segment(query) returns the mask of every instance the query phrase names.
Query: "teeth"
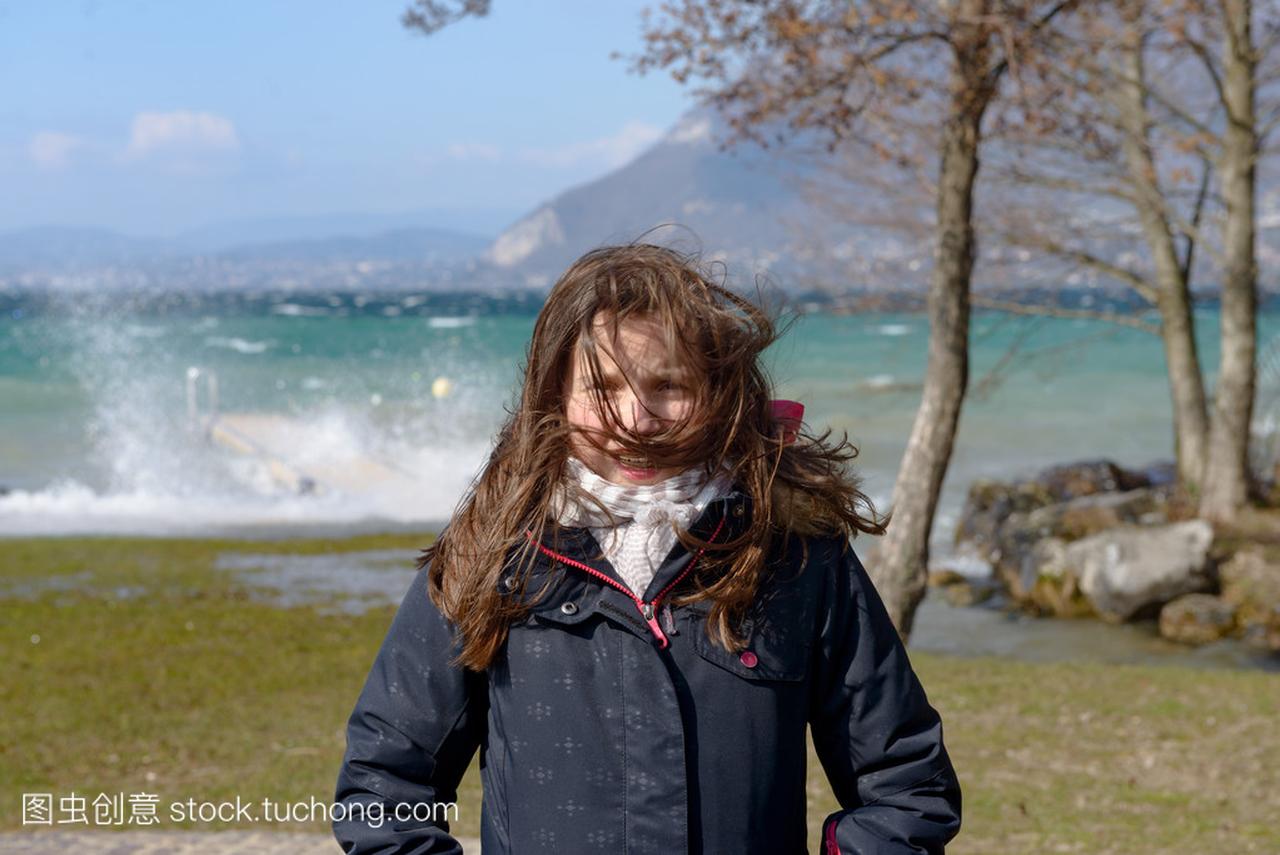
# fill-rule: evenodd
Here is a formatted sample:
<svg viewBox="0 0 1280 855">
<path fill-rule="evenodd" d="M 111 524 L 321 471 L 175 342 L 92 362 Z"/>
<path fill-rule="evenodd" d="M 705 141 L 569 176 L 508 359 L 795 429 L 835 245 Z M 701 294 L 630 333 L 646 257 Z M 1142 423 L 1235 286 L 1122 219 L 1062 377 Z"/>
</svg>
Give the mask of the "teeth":
<svg viewBox="0 0 1280 855">
<path fill-rule="evenodd" d="M 651 468 L 650 462 L 644 459 L 638 458 L 618 457 L 617 460 L 624 465 L 634 468 Z"/>
</svg>

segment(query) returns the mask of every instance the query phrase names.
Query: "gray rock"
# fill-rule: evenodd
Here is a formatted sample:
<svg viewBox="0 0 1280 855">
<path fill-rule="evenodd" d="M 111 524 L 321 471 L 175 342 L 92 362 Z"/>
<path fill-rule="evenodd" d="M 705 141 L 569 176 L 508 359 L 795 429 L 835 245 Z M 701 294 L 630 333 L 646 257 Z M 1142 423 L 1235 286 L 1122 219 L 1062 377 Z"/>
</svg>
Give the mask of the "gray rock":
<svg viewBox="0 0 1280 855">
<path fill-rule="evenodd" d="M 1055 501 L 1066 501 L 1077 497 L 1106 492 L 1120 492 L 1148 486 L 1152 483 L 1148 474 L 1126 469 L 1111 461 L 1101 459 L 1057 465 L 1044 469 L 1035 476 L 1034 480 L 1042 485 Z"/>
<path fill-rule="evenodd" d="M 1059 465 L 1044 469 L 1031 478 L 1012 482 L 977 480 L 971 485 L 957 524 L 955 538 L 957 544 L 967 544 L 989 560 L 1001 547 L 1000 530 L 1005 522 L 1014 514 L 1028 514 L 1038 509 L 1084 497 L 1119 492 L 1123 493 L 1152 486 L 1158 478 L 1158 465 L 1154 464 L 1141 472 L 1127 470 L 1110 461 L 1094 460 Z"/>
<path fill-rule="evenodd" d="M 1257 612 L 1259 616 L 1266 615 L 1280 607 L 1280 563 L 1269 560 L 1260 546 L 1250 546 L 1237 552 L 1219 568 L 1221 591 L 1223 598 L 1248 613 Z"/>
<path fill-rule="evenodd" d="M 1064 545 L 1040 569 L 1041 575 L 1058 576 L 1070 575 L 1078 580 L 1079 590 L 1100 616 L 1115 620 L 1127 620 L 1139 617 L 1181 595 L 1210 590 L 1214 584 L 1208 556 L 1214 533 L 1211 524 L 1202 520 L 1193 520 L 1164 526 L 1116 528 Z"/>
<path fill-rule="evenodd" d="M 1236 621 L 1247 640 L 1272 650 L 1280 650 L 1280 563 L 1269 560 L 1262 546 L 1250 546 L 1237 552 L 1219 567 L 1221 598 L 1236 609 Z"/>
<path fill-rule="evenodd" d="M 1162 636 L 1171 640 L 1192 645 L 1201 645 L 1214 642 L 1230 634 L 1235 627 L 1235 607 L 1219 597 L 1203 593 L 1193 593 L 1178 597 L 1165 604 L 1161 609 L 1159 617 L 1159 631 Z"/>
<path fill-rule="evenodd" d="M 1025 513 L 1052 502 L 1052 498 L 1034 483 L 1022 482 L 1013 484 L 988 480 L 976 480 L 971 484 L 956 527 L 955 542 L 958 547 L 968 548 L 990 561 L 999 549 L 999 532 L 1003 523 L 1014 513 Z"/>
<path fill-rule="evenodd" d="M 1025 602 L 1030 596 L 1047 558 L 1040 544 L 1047 539 L 1071 542 L 1126 524 L 1157 525 L 1168 521 L 1165 509 L 1169 493 L 1166 487 L 1140 488 L 1123 492 L 1091 494 L 1040 507 L 1026 513 L 1013 513 L 1001 524 L 997 537 L 997 547 L 989 556 L 996 575 L 1014 598 Z"/>
<path fill-rule="evenodd" d="M 966 607 L 980 604 L 989 601 L 999 593 L 999 586 L 991 580 L 965 580 L 965 581 L 945 586 L 941 589 L 945 598 L 950 605 L 957 607 Z"/>
<path fill-rule="evenodd" d="M 1156 525 L 1167 522 L 1166 505 L 1170 493 L 1167 488 L 1144 487 L 1122 492 L 1090 494 L 1040 508 L 1027 515 L 1026 525 L 1047 530 L 1053 535 L 1068 540 L 1075 540 L 1124 524 Z"/>
<path fill-rule="evenodd" d="M 1068 618 L 1096 616 L 1096 610 L 1080 589 L 1080 580 L 1074 557 L 1069 551 L 1069 543 L 1057 537 L 1047 537 L 1035 542 L 1021 557 L 1017 587 L 1016 601 L 1025 609 L 1040 614 Z"/>
<path fill-rule="evenodd" d="M 948 568 L 932 569 L 928 576 L 928 587 L 938 589 L 951 606 L 962 607 L 976 605 L 990 599 L 1000 592 L 1000 584 L 990 576 L 972 577 Z"/>
</svg>

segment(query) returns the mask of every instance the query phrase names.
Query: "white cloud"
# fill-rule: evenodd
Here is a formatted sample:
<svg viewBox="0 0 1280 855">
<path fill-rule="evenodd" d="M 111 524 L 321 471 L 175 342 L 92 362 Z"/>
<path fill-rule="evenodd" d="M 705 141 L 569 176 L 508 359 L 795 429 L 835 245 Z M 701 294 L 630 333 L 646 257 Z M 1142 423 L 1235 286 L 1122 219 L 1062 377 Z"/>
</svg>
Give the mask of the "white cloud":
<svg viewBox="0 0 1280 855">
<path fill-rule="evenodd" d="M 530 148 L 522 150 L 519 156 L 522 161 L 542 167 L 561 168 L 585 165 L 602 165 L 611 168 L 625 164 L 662 136 L 662 129 L 643 122 L 633 121 L 628 123 L 615 135 L 573 143 L 554 148 Z"/>
<path fill-rule="evenodd" d="M 131 128 L 131 136 L 126 151 L 128 157 L 139 158 L 159 152 L 172 151 L 188 154 L 193 151 L 210 152 L 233 152 L 239 149 L 239 140 L 233 123 L 228 118 L 205 112 L 175 111 L 166 113 L 141 112 L 134 117 Z"/>
<path fill-rule="evenodd" d="M 34 135 L 28 145 L 28 155 L 38 166 L 44 169 L 54 170 L 66 168 L 69 164 L 72 153 L 83 144 L 82 140 L 72 135 L 54 131 L 41 131 Z"/>
<path fill-rule="evenodd" d="M 498 145 L 483 143 L 455 143 L 448 146 L 445 154 L 452 160 L 483 161 L 498 161 L 501 156 L 501 149 Z"/>
<path fill-rule="evenodd" d="M 672 143 L 695 144 L 711 142 L 712 137 L 712 124 L 709 117 L 694 115 L 683 118 L 673 130 L 670 139 Z"/>
<path fill-rule="evenodd" d="M 473 142 L 452 143 L 441 150 L 421 153 L 417 161 L 424 166 L 435 166 L 443 161 L 499 163 L 506 162 L 552 169 L 580 168 L 597 169 L 601 167 L 611 169 L 627 163 L 643 150 L 663 136 L 662 129 L 643 122 L 631 121 L 614 135 L 570 143 L 556 147 L 526 147 L 513 152 L 497 144 Z"/>
</svg>

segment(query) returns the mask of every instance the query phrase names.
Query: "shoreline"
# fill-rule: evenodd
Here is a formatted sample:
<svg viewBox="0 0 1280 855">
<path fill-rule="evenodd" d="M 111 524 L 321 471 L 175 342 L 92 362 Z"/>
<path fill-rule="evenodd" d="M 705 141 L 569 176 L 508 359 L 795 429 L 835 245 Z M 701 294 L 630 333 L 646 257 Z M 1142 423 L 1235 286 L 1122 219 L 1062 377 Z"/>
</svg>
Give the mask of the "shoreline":
<svg viewBox="0 0 1280 855">
<path fill-rule="evenodd" d="M 380 608 L 395 608 L 408 586 L 418 551 L 430 543 L 438 527 L 405 526 L 397 530 L 299 533 L 296 529 L 260 529 L 245 537 L 231 532 L 206 535 L 46 535 L 0 536 L 0 543 L 36 552 L 102 548 L 113 552 L 158 549 L 210 551 L 210 567 L 229 583 L 243 586 L 256 601 L 281 608 L 311 604 L 335 614 L 354 614 Z M 908 651 L 967 658 L 988 657 L 1024 663 L 1077 663 L 1107 665 L 1144 665 L 1198 669 L 1280 673 L 1280 658 L 1233 638 L 1197 648 L 1162 639 L 1151 621 L 1116 625 L 1094 619 L 1034 618 L 995 599 L 968 605 L 953 605 L 939 588 L 930 585 L 918 610 Z M 0 600 L 16 595 L 27 597 L 74 588 L 79 578 L 51 576 L 42 583 L 34 573 L 18 586 L 0 574 Z M 126 594 L 138 588 L 136 580 L 118 588 Z M 867 547 L 855 541 L 855 549 Z"/>
<path fill-rule="evenodd" d="M 14 688 L 0 698 L 0 739 L 15 773 L 0 782 L 0 831 L 19 831 L 21 793 L 155 792 L 163 800 L 246 798 L 293 802 L 329 801 L 344 748 L 344 724 L 394 612 L 389 586 L 402 584 L 423 535 L 406 533 L 352 538 L 274 541 L 113 538 L 8 539 L 0 555 L 0 597 L 7 612 L 0 639 L 13 654 L 0 660 L 0 684 Z M 1272 734 L 1280 687 L 1274 674 L 1253 670 L 1080 662 L 1030 662 L 914 650 L 911 660 L 947 725 L 948 746 L 966 786 L 966 821 L 960 836 L 948 849 L 959 855 L 1014 851 L 1267 852 L 1280 848 L 1280 830 L 1262 818 L 1280 811 L 1280 761 Z M 478 836 L 481 795 L 476 761 L 459 787 L 456 836 Z M 808 785 L 810 842 L 835 804 L 819 763 L 811 756 Z M 309 831 L 330 847 L 326 826 L 313 824 L 272 828 L 272 846 Z M 208 823 L 164 827 L 179 843 L 207 841 Z M 320 574 L 360 585 L 304 591 L 318 569 Z M 215 830 L 263 833 L 262 825 L 217 825 Z M 299 595 L 283 606 L 267 595 L 273 589 Z M 369 607 L 348 613 L 340 606 L 356 599 Z M 22 852 L 38 837 L 17 837 Z M 1202 798 L 1208 780 L 1216 798 Z"/>
</svg>

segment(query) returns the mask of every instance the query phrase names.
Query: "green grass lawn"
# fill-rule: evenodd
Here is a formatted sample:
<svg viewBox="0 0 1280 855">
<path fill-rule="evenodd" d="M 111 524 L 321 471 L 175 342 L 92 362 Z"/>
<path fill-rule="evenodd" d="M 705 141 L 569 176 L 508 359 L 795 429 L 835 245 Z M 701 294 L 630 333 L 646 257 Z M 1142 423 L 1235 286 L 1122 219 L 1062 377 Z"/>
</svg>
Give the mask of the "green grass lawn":
<svg viewBox="0 0 1280 855">
<path fill-rule="evenodd" d="M 21 794 L 155 793 L 166 821 L 170 801 L 330 801 L 343 749 L 345 722 L 395 608 L 389 605 L 355 615 L 336 613 L 332 603 L 316 602 L 285 608 L 262 601 L 247 581 L 212 565 L 221 552 L 307 554 L 402 548 L 407 569 L 429 536 L 398 534 L 337 540 L 254 541 L 79 538 L 0 540 L 0 809 L 0 830 L 20 830 Z M 964 828 L 949 851 L 960 853 L 1274 853 L 1280 845 L 1280 678 L 1265 673 L 1063 664 L 1047 665 L 913 654 L 931 700 L 943 713 L 947 743 L 965 786 Z M 814 849 L 821 818 L 836 807 L 816 760 L 811 760 L 810 824 Z M 464 780 L 457 833 L 478 835 L 480 791 L 474 767 Z M 272 824 L 273 829 L 328 831 L 325 825 Z M 214 822 L 192 826 L 208 830 L 234 827 Z"/>
</svg>

